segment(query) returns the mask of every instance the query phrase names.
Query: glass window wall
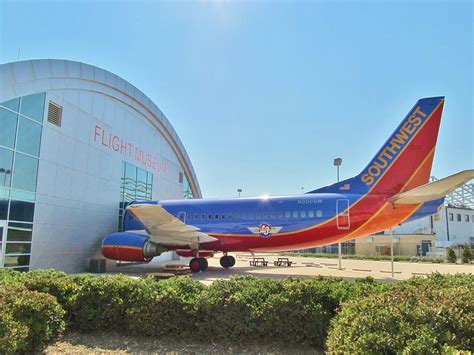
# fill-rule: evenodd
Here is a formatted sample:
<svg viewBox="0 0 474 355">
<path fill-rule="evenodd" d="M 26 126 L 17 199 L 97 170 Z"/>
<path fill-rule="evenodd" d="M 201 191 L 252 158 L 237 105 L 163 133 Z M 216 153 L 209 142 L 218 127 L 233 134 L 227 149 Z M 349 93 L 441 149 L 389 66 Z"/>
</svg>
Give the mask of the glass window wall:
<svg viewBox="0 0 474 355">
<path fill-rule="evenodd" d="M 183 182 L 182 180 L 183 188 L 183 197 L 186 199 L 192 199 L 193 197 L 191 187 L 186 176 L 183 173 Z"/>
<path fill-rule="evenodd" d="M 12 187 L 17 189 L 35 192 L 36 188 L 37 169 L 38 163 L 38 159 L 36 158 L 19 153 L 16 153 L 14 164 L 13 173 Z"/>
<path fill-rule="evenodd" d="M 0 186 L 4 187 L 9 188 L 11 183 L 12 170 L 13 160 L 13 151 L 3 148 L 0 147 Z"/>
<path fill-rule="evenodd" d="M 13 111 L 18 112 L 19 110 L 20 98 L 16 98 L 2 103 L 0 103 L 0 105 Z"/>
<path fill-rule="evenodd" d="M 39 122 L 43 122 L 43 118 L 45 98 L 45 93 L 38 93 L 40 94 L 35 94 L 22 97 L 20 107 L 20 113 L 23 115 Z"/>
<path fill-rule="evenodd" d="M 123 161 L 122 170 L 121 191 L 120 195 L 119 212 L 119 230 L 123 230 L 123 218 L 126 207 L 132 202 L 137 201 L 148 201 L 152 199 L 152 190 L 153 174 Z"/>
<path fill-rule="evenodd" d="M 0 103 L 0 221 L 9 226 L 8 230 L 4 235 L 0 250 L 0 267 L 7 267 L 25 271 L 29 270 L 32 234 L 32 224 L 34 215 L 36 183 L 42 126 L 45 103 L 45 92 L 18 98 Z"/>
<path fill-rule="evenodd" d="M 14 148 L 16 133 L 17 122 L 18 118 L 18 114 L 1 107 L 0 108 L 0 145 L 9 148 Z"/>
<path fill-rule="evenodd" d="M 42 127 L 41 125 L 31 120 L 24 117 L 20 117 L 18 129 L 18 135 L 16 149 L 19 151 L 38 157 L 40 148 L 41 131 Z"/>
</svg>

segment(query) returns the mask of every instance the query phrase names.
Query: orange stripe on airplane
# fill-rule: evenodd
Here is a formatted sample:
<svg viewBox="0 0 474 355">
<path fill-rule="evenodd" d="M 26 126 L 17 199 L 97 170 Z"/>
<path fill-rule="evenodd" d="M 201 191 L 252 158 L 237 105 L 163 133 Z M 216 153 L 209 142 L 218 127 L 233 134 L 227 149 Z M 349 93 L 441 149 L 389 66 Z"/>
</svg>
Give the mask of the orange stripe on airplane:
<svg viewBox="0 0 474 355">
<path fill-rule="evenodd" d="M 368 235 L 384 230 L 397 223 L 401 223 L 411 216 L 419 208 L 421 204 L 411 205 L 396 205 L 397 213 L 393 212 L 393 206 L 389 203 L 385 203 L 369 220 L 357 229 L 345 236 L 341 241 L 344 241 L 352 239 L 356 237 Z M 434 155 L 435 147 L 433 147 L 430 153 L 426 156 L 424 160 L 403 187 L 400 192 L 403 192 L 426 183 L 429 178 L 429 173 Z"/>
</svg>

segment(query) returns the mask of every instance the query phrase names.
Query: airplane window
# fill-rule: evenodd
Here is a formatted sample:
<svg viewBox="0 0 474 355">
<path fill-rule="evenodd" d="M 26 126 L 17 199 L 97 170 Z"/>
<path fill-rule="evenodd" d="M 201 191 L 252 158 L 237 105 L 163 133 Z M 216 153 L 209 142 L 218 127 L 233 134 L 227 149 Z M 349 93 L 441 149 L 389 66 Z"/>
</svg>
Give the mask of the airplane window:
<svg viewBox="0 0 474 355">
<path fill-rule="evenodd" d="M 228 219 L 232 219 L 233 216 L 232 213 L 229 213 L 228 215 Z"/>
<path fill-rule="evenodd" d="M 261 219 L 261 214 L 262 213 L 258 212 L 256 214 L 256 219 Z"/>
<path fill-rule="evenodd" d="M 290 211 L 285 211 L 285 218 L 290 218 L 291 214 Z"/>
<path fill-rule="evenodd" d="M 268 212 L 264 212 L 263 214 L 263 218 L 266 219 L 268 219 L 269 213 Z"/>
<path fill-rule="evenodd" d="M 312 210 L 308 211 L 308 216 L 309 218 L 313 218 L 314 216 L 314 212 L 315 211 Z"/>
<path fill-rule="evenodd" d="M 274 212 L 270 212 L 270 218 L 273 219 L 276 217 L 276 213 Z"/>
<path fill-rule="evenodd" d="M 253 213 L 250 212 L 248 215 L 248 219 L 253 219 L 254 215 L 253 217 Z"/>
<path fill-rule="evenodd" d="M 206 215 L 205 214 L 201 214 L 201 219 L 204 220 L 206 219 Z"/>
<path fill-rule="evenodd" d="M 219 215 L 217 214 L 215 214 L 215 219 L 219 219 Z"/>
<path fill-rule="evenodd" d="M 318 217 L 322 217 L 322 211 L 321 210 L 317 210 L 316 215 Z"/>
<path fill-rule="evenodd" d="M 208 217 L 209 220 L 212 220 L 212 214 L 209 214 Z"/>
<path fill-rule="evenodd" d="M 294 218 L 298 218 L 298 211 L 293 211 L 293 215 L 292 213 L 293 217 Z"/>
<path fill-rule="evenodd" d="M 241 214 L 241 218 L 243 219 L 247 219 L 247 213 L 246 212 L 242 212 Z"/>
<path fill-rule="evenodd" d="M 282 211 L 278 211 L 278 217 L 279 219 L 283 218 L 283 212 Z"/>
<path fill-rule="evenodd" d="M 239 219 L 239 214 L 237 211 L 235 214 L 235 219 Z"/>
<path fill-rule="evenodd" d="M 188 214 L 187 217 L 188 220 L 192 220 L 192 215 L 190 214 Z"/>
<path fill-rule="evenodd" d="M 301 213 L 300 214 L 302 218 L 306 218 L 306 212 L 307 211 L 303 210 L 299 212 Z"/>
<path fill-rule="evenodd" d="M 195 214 L 194 217 L 195 220 L 198 220 L 199 219 L 199 215 L 197 214 Z"/>
<path fill-rule="evenodd" d="M 226 214 L 225 216 L 225 214 L 221 214 L 221 219 L 225 219 Z"/>
</svg>

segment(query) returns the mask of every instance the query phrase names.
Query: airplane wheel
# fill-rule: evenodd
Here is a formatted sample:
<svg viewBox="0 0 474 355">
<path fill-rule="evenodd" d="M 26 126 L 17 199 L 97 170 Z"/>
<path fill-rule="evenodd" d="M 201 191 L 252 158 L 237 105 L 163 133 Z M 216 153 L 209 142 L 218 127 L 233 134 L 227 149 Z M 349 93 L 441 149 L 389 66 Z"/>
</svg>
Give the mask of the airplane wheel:
<svg viewBox="0 0 474 355">
<path fill-rule="evenodd" d="M 201 269 L 201 271 L 205 271 L 208 267 L 208 260 L 205 258 L 199 258 L 200 265 Z"/>
<path fill-rule="evenodd" d="M 225 256 L 225 255 L 220 258 L 220 264 L 222 267 L 227 269 L 228 268 L 232 267 L 235 263 L 235 259 L 231 256 Z"/>
<path fill-rule="evenodd" d="M 195 273 L 201 271 L 201 265 L 200 258 L 194 258 L 190 260 L 189 265 L 191 271 Z"/>
</svg>

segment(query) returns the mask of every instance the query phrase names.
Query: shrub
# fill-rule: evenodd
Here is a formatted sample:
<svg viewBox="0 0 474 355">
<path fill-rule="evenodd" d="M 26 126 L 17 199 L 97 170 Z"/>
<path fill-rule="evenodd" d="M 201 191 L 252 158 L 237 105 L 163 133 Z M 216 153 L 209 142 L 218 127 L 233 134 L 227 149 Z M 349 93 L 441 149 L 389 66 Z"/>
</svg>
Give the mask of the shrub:
<svg viewBox="0 0 474 355">
<path fill-rule="evenodd" d="M 16 285 L 19 286 L 23 284 L 23 280 L 26 273 L 16 271 L 12 269 L 10 269 L 0 268 L 0 286 Z"/>
<path fill-rule="evenodd" d="M 122 275 L 87 278 L 81 279 L 82 283 L 71 311 L 72 328 L 86 332 L 97 330 L 113 330 L 122 331 L 126 329 L 125 318 L 127 309 L 134 306 L 128 301 L 132 292 L 143 282 Z"/>
<path fill-rule="evenodd" d="M 440 257 L 414 256 L 398 255 L 393 256 L 394 261 L 409 262 L 441 263 L 444 263 L 444 258 Z M 387 255 L 363 255 L 347 254 L 343 254 L 342 257 L 344 259 L 369 260 L 380 261 L 391 260 L 391 256 Z M 294 253 L 283 253 L 282 255 L 292 256 L 297 257 L 303 257 L 326 258 L 338 258 L 338 254 L 316 253 Z"/>
<path fill-rule="evenodd" d="M 66 312 L 66 319 L 69 323 L 72 319 L 72 309 L 76 301 L 80 288 L 79 284 L 75 281 L 73 277 L 69 276 L 64 273 L 53 270 L 40 270 L 27 273 L 26 272 L 23 278 L 23 285 L 28 289 L 50 294 L 56 298 L 58 302 Z"/>
<path fill-rule="evenodd" d="M 272 339 L 277 339 L 284 342 L 299 343 L 321 347 L 324 343 L 329 323 L 335 312 L 337 301 L 331 297 L 331 291 L 324 282 L 309 282 L 295 280 L 283 282 L 284 289 L 279 293 L 273 294 L 263 303 L 261 308 L 262 330 L 262 337 L 266 334 Z"/>
<path fill-rule="evenodd" d="M 26 352 L 31 352 L 43 350 L 49 342 L 57 338 L 63 332 L 65 325 L 63 320 L 64 312 L 53 296 L 35 291 L 29 291 L 23 287 L 11 286 L 0 288 L 0 303 L 4 312 L 1 318 L 2 328 L 12 335 L 12 338 L 9 337 L 7 342 L 2 342 L 0 346 L 6 348 L 5 351 Z"/>
<path fill-rule="evenodd" d="M 473 257 L 470 245 L 469 244 L 465 244 L 463 247 L 463 249 L 461 259 L 463 263 L 470 263 L 473 258 Z"/>
<path fill-rule="evenodd" d="M 140 282 L 131 292 L 129 302 L 132 305 L 126 309 L 126 321 L 128 329 L 134 334 L 152 336 L 190 336 L 194 333 L 195 327 L 208 320 L 200 320 L 196 319 L 196 312 L 197 302 L 205 288 L 203 284 L 193 279 L 186 277 L 177 277 L 166 280 L 157 282 L 152 279 L 148 279 Z"/>
<path fill-rule="evenodd" d="M 202 339 L 214 340 L 249 341 L 258 341 L 262 340 L 276 342 L 312 345 L 321 347 L 324 342 L 330 319 L 334 316 L 342 301 L 353 298 L 375 291 L 381 285 L 369 279 L 356 282 L 351 282 L 339 279 L 331 279 L 315 278 L 306 280 L 290 279 L 283 281 L 279 281 L 268 279 L 258 279 L 251 277 L 236 277 L 226 281 L 222 280 L 214 281 L 203 293 L 199 300 L 197 320 L 204 320 L 197 329 Z"/>
<path fill-rule="evenodd" d="M 420 289 L 428 287 L 445 288 L 457 287 L 461 287 L 470 289 L 474 289 L 474 274 L 458 274 L 450 275 L 437 273 L 433 273 L 425 277 L 413 277 L 409 279 L 399 283 L 394 283 L 387 287 L 392 288 L 403 288 L 407 286 L 406 285 L 419 287 Z"/>
<path fill-rule="evenodd" d="M 269 279 L 257 279 L 253 277 L 234 277 L 229 280 L 217 280 L 207 287 L 199 300 L 198 306 L 197 319 L 201 320 L 201 324 L 197 328 L 197 333 L 199 337 L 210 340 L 214 338 L 220 340 L 241 341 L 243 340 L 252 341 L 261 337 L 261 333 L 260 329 L 263 325 L 261 318 L 261 308 L 266 301 L 271 295 L 280 293 L 282 289 L 282 283 Z"/>
<path fill-rule="evenodd" d="M 447 261 L 450 263 L 456 263 L 457 261 L 457 257 L 454 249 L 452 248 L 448 248 L 447 251 Z"/>
<path fill-rule="evenodd" d="M 455 349 L 470 350 L 474 347 L 474 329 L 472 325 L 474 321 L 474 295 L 468 287 L 436 287 L 427 282 L 425 287 L 406 284 L 388 291 L 374 294 L 359 300 L 354 300 L 346 304 L 341 311 L 331 322 L 331 328 L 327 341 L 328 352 L 367 353 L 425 353 L 442 352 L 445 345 Z"/>
<path fill-rule="evenodd" d="M 8 305 L 0 300 L 0 353 L 13 353 L 17 351 L 17 349 L 26 347 L 27 342 L 28 332 L 28 328 L 26 325 L 19 322 L 15 319 L 12 313 L 11 309 L 9 309 Z"/>
</svg>

